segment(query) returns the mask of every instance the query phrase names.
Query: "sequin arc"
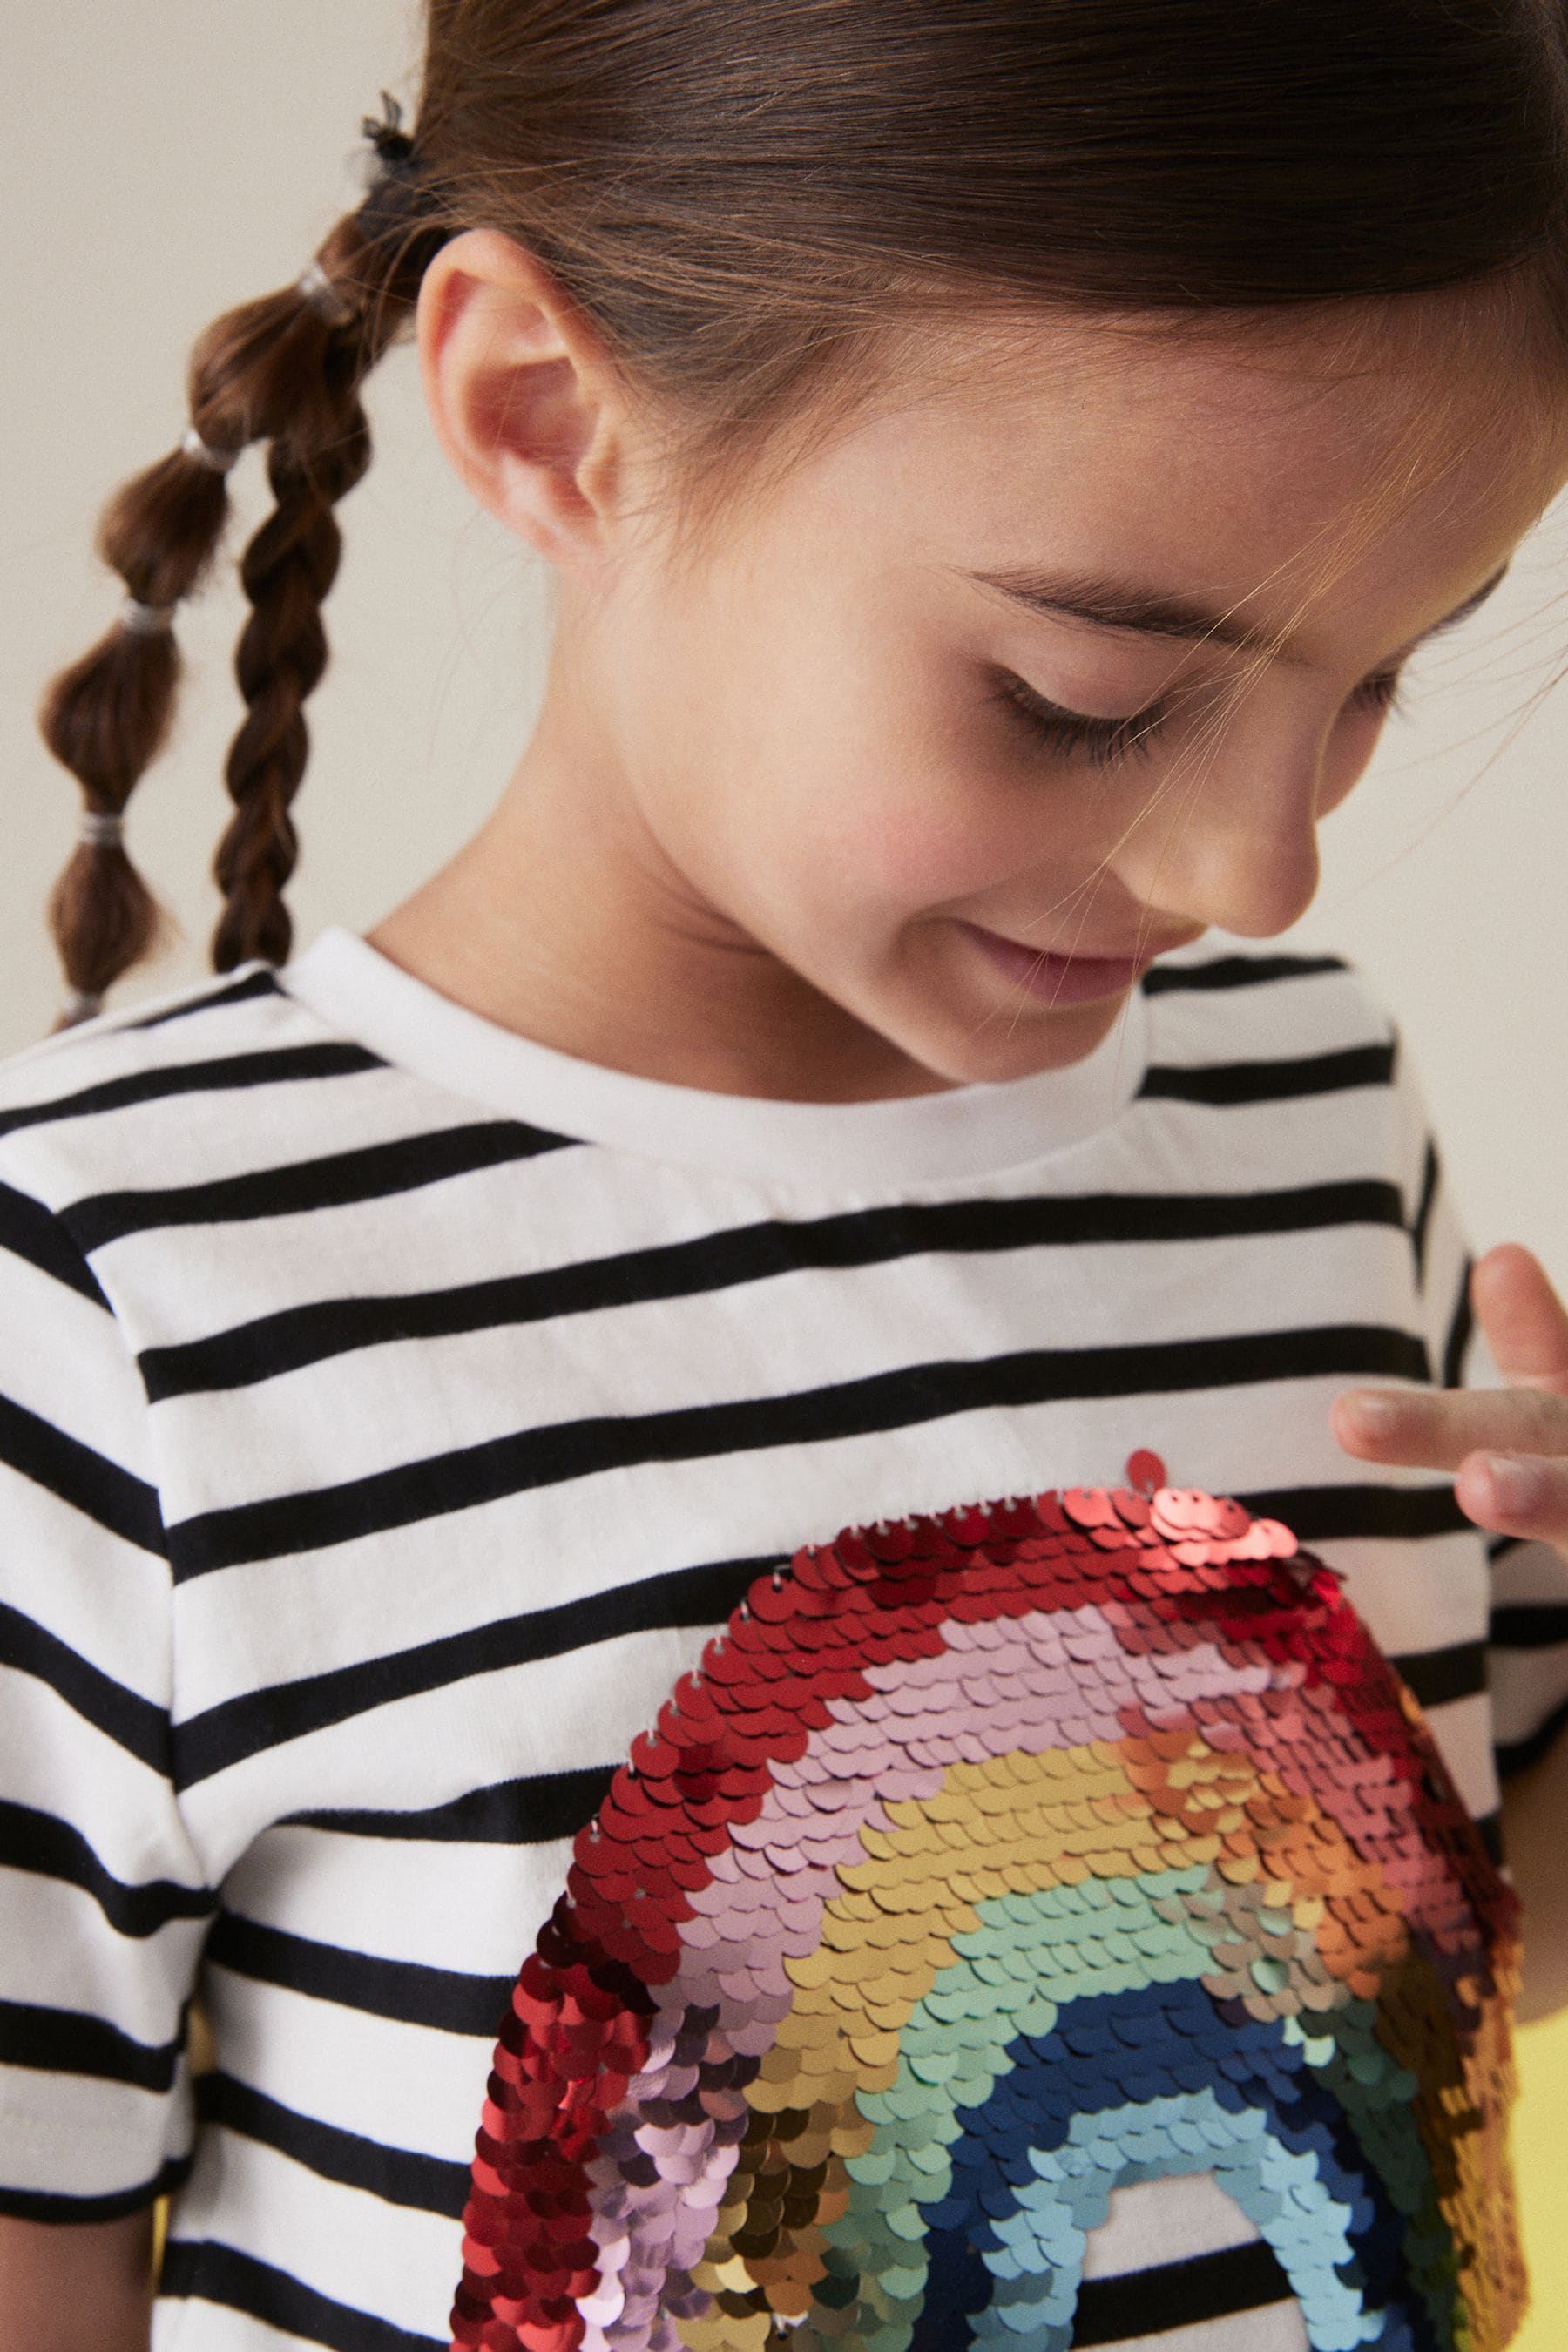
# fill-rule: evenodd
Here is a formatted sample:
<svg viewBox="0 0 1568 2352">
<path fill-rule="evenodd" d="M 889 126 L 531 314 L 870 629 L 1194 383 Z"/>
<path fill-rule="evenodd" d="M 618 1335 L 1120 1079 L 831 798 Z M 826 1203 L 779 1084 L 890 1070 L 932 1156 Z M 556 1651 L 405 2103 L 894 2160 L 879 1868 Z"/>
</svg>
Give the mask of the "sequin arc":
<svg viewBox="0 0 1568 2352">
<path fill-rule="evenodd" d="M 1514 2331 L 1524 2294 L 1506 2150 L 1518 1906 L 1489 1856 L 1416 1707 L 1322 1563 L 1235 1502 L 1166 1486 L 1047 1492 L 846 1530 L 758 1581 L 633 1750 L 575 1847 L 565 1891 L 517 1979 L 478 2137 L 452 2338 L 484 2352 L 1064 2351 L 1071 2343 L 1085 2244 L 1119 2186 L 1211 2171 L 1273 2249 L 1317 2352 L 1495 2352 Z"/>
</svg>

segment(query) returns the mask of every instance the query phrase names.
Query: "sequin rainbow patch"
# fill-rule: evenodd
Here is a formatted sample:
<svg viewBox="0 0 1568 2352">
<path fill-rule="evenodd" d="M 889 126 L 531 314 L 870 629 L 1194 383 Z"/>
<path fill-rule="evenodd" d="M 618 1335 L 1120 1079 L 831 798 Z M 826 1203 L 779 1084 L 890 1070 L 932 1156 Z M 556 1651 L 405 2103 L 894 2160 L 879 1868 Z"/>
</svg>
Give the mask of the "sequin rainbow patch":
<svg viewBox="0 0 1568 2352">
<path fill-rule="evenodd" d="M 1506 2150 L 1517 1904 L 1489 1858 L 1422 1717 L 1323 1564 L 1237 1503 L 1166 1486 L 1049 1492 L 847 1530 L 757 1582 L 618 1771 L 513 1992 L 477 2141 L 453 2342 L 494 2352 L 1063 2352 L 1072 2342 L 1086 2240 L 1123 2185 L 1209 2172 L 1262 2232 L 1320 2352 L 1492 2352 L 1512 2334 L 1524 2297 Z"/>
</svg>

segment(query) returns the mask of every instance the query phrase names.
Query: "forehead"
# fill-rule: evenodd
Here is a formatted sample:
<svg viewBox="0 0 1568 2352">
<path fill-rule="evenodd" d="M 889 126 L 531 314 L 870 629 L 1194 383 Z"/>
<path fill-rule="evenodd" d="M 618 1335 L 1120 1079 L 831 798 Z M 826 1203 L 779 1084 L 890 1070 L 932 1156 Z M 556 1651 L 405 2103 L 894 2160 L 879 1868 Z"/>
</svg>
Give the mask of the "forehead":
<svg viewBox="0 0 1568 2352">
<path fill-rule="evenodd" d="M 1335 613 L 1364 616 L 1390 647 L 1441 618 L 1496 572 L 1568 475 L 1568 402 L 1545 397 L 1522 373 L 1522 352 L 1500 348 L 1500 327 L 1426 297 L 1392 315 L 1283 316 L 1191 327 L 1184 320 L 1001 320 L 933 346 L 929 383 L 851 437 L 867 488 L 874 481 L 885 531 L 905 531 L 927 561 L 963 571 L 1064 566 L 1146 581 L 1284 632 L 1331 587 Z"/>
</svg>

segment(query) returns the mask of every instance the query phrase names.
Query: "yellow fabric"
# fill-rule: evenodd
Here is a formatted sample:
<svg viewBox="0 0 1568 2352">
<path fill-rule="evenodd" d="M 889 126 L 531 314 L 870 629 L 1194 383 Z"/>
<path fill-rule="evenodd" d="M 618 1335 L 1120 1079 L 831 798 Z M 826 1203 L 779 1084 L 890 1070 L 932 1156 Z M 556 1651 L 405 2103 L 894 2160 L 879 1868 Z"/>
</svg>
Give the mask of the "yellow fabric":
<svg viewBox="0 0 1568 2352">
<path fill-rule="evenodd" d="M 1561 2352 L 1568 2336 L 1568 2011 L 1553 2019 L 1520 2029 L 1515 2042 L 1521 2092 L 1514 2120 L 1512 2142 L 1531 2288 L 1531 2311 L 1510 2352 Z"/>
</svg>

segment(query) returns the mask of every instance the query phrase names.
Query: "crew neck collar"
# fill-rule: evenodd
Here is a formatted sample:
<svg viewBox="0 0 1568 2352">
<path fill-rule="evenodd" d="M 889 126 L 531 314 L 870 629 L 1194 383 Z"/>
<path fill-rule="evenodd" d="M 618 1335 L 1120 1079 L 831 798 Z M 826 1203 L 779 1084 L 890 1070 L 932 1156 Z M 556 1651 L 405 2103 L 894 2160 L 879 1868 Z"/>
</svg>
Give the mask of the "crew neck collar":
<svg viewBox="0 0 1568 2352">
<path fill-rule="evenodd" d="M 1137 1093 L 1146 1057 L 1146 1001 L 1136 988 L 1109 1035 L 1083 1061 L 1011 1080 L 966 1084 L 926 1095 L 868 1101 L 806 1102 L 731 1094 L 641 1076 L 572 1055 L 496 1024 L 414 978 L 347 928 L 333 926 L 278 974 L 285 991 L 390 1063 L 530 1125 L 655 1160 L 765 1182 L 882 1192 L 908 1184 L 972 1178 L 1040 1160 L 1082 1142 L 1115 1119 Z"/>
</svg>

